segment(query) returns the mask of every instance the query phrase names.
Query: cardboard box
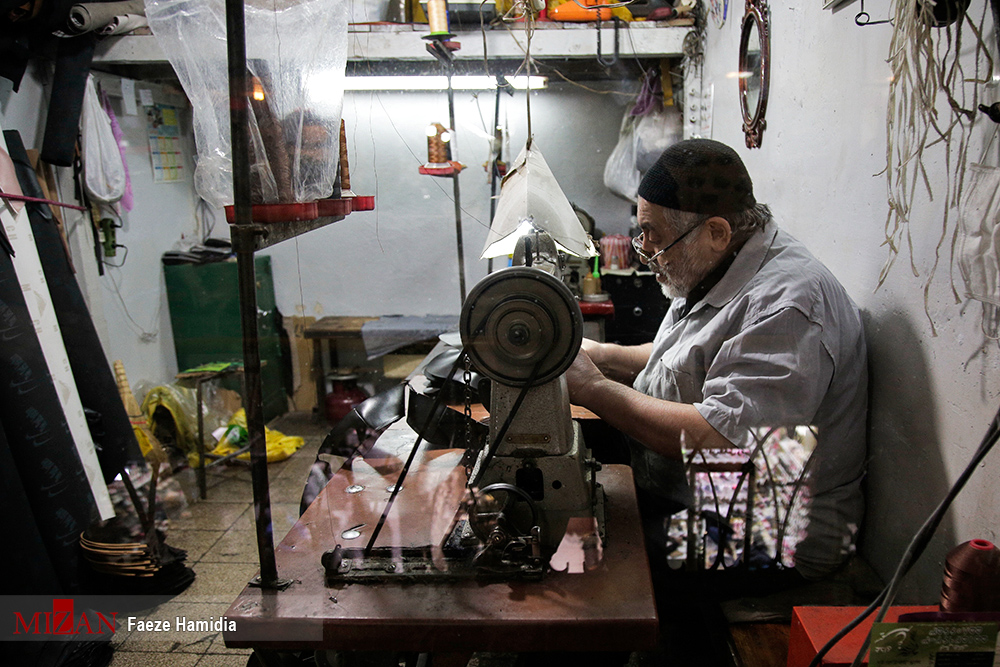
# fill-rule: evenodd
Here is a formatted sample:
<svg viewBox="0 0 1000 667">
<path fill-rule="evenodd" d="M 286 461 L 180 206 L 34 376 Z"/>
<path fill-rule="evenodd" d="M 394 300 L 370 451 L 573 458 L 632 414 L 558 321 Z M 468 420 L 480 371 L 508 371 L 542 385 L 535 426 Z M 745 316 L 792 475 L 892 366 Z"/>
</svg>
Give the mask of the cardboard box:
<svg viewBox="0 0 1000 667">
<path fill-rule="evenodd" d="M 866 608 L 863 607 L 794 607 L 789 642 L 789 649 L 787 667 L 807 667 L 819 650 L 836 634 Z M 826 667 L 850 667 L 864 640 L 870 632 L 877 611 L 873 613 L 828 652 L 820 664 Z M 931 611 L 938 611 L 938 606 L 892 606 L 887 613 L 884 622 L 896 622 L 901 614 Z M 866 658 L 863 664 L 868 664 Z"/>
<path fill-rule="evenodd" d="M 291 357 L 290 361 L 293 378 L 293 394 L 289 399 L 289 410 L 294 411 L 311 411 L 316 407 L 318 401 L 314 376 L 313 341 L 305 338 L 304 333 L 305 329 L 316 321 L 316 317 L 284 316 L 283 324 L 289 338 Z M 322 414 L 322 406 L 319 413 Z"/>
</svg>

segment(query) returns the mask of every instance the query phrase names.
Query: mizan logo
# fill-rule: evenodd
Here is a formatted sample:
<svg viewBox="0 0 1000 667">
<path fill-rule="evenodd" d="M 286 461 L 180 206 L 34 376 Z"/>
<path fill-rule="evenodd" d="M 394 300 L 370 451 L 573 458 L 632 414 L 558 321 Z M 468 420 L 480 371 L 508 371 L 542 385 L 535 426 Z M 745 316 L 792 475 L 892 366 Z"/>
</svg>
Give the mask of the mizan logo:
<svg viewBox="0 0 1000 667">
<path fill-rule="evenodd" d="M 60 635 L 103 634 L 106 629 L 114 634 L 117 611 L 106 614 L 99 612 L 81 612 L 78 617 L 74 613 L 74 599 L 53 599 L 52 611 L 36 612 L 27 619 L 19 612 L 14 612 L 14 635 L 28 634 L 33 635 L 45 634 Z"/>
</svg>

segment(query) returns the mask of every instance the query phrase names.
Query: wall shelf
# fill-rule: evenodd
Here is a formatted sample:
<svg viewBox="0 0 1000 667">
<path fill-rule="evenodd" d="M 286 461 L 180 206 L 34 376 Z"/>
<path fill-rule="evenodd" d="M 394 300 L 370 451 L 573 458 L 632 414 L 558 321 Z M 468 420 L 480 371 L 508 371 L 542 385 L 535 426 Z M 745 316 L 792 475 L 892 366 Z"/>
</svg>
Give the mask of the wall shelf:
<svg viewBox="0 0 1000 667">
<path fill-rule="evenodd" d="M 352 24 L 349 29 L 350 42 L 348 61 L 432 61 L 433 57 L 425 50 L 427 26 L 420 24 Z M 548 22 L 538 24 L 531 43 L 532 55 L 537 58 L 594 58 L 597 51 L 597 29 L 594 23 L 566 23 Z M 619 28 L 619 53 L 622 58 L 656 58 L 682 55 L 685 37 L 695 29 L 690 26 L 665 27 L 662 23 L 632 22 Z M 150 35 L 130 35 L 102 40 L 98 43 L 93 63 L 99 68 L 103 65 L 153 65 L 166 63 L 166 59 L 154 36 Z M 510 29 L 496 28 L 486 30 L 486 48 L 489 58 L 506 59 L 519 59 L 524 57 L 525 36 L 519 24 L 511 24 Z M 483 34 L 478 30 L 456 34 L 454 40 L 461 43 L 462 48 L 454 54 L 456 60 L 481 60 L 483 56 Z M 602 53 L 610 54 L 614 47 L 614 27 L 606 22 L 601 28 Z"/>
</svg>

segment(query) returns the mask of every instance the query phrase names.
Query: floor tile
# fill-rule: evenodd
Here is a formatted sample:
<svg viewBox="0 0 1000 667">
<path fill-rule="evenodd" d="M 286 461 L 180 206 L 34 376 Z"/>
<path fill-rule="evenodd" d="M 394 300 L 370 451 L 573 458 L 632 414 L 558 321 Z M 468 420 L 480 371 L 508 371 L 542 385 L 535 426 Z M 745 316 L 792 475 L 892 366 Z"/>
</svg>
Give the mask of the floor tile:
<svg viewBox="0 0 1000 667">
<path fill-rule="evenodd" d="M 256 536 L 256 531 L 232 529 L 222 535 L 218 541 L 200 559 L 203 563 L 222 562 L 258 563 L 259 559 Z"/>
<path fill-rule="evenodd" d="M 195 470 L 191 468 L 187 468 L 174 474 L 174 478 L 178 481 L 190 501 L 197 501 L 200 497 L 200 488 L 198 484 L 197 475 Z M 216 486 L 226 481 L 228 477 L 224 475 L 217 474 L 215 469 L 206 469 L 206 489 L 210 491 Z"/>
<path fill-rule="evenodd" d="M 249 656 L 246 654 L 206 654 L 201 657 L 201 660 L 197 663 L 197 667 L 246 667 Z"/>
<path fill-rule="evenodd" d="M 249 479 L 232 478 L 228 478 L 212 488 L 203 502 L 222 503 L 241 503 L 248 504 L 253 502 L 253 492 L 252 483 Z"/>
<path fill-rule="evenodd" d="M 127 630 L 126 622 L 124 618 L 119 617 L 116 630 L 111 639 L 111 645 L 116 651 L 122 649 L 128 642 L 128 640 L 132 633 L 132 631 Z"/>
<path fill-rule="evenodd" d="M 172 528 L 167 532 L 166 543 L 172 546 L 185 550 L 187 554 L 187 565 L 199 561 L 226 532 L 221 530 L 180 529 Z"/>
<path fill-rule="evenodd" d="M 195 571 L 195 581 L 182 593 L 154 608 L 130 612 L 135 618 L 169 620 L 174 627 L 177 616 L 205 621 L 221 617 L 259 569 L 253 506 L 252 474 L 249 464 L 217 465 L 206 470 L 207 499 L 200 500 L 195 470 L 187 469 L 174 475 L 187 498 L 187 508 L 170 519 L 166 543 L 188 551 L 187 565 Z M 250 649 L 227 649 L 221 633 L 210 630 L 178 630 L 156 633 L 128 630 L 126 616 L 111 642 L 116 650 L 110 667 L 245 667 Z M 267 466 L 272 520 L 276 545 L 298 519 L 301 493 L 317 451 L 329 428 L 304 413 L 284 417 L 268 427 L 290 435 L 299 435 L 305 439 L 305 445 L 289 459 Z"/>
<path fill-rule="evenodd" d="M 247 503 L 202 503 L 192 504 L 182 516 L 170 522 L 170 528 L 175 529 L 228 530 L 247 509 Z"/>
<path fill-rule="evenodd" d="M 271 506 L 271 512 L 272 530 L 276 543 L 282 539 L 299 518 L 299 502 L 278 502 L 272 499 Z M 232 529 L 241 531 L 245 530 L 256 531 L 253 508 L 251 507 L 234 522 Z"/>
<path fill-rule="evenodd" d="M 251 466 L 247 464 L 241 463 L 228 467 L 228 473 L 229 479 L 236 479 L 248 481 L 252 480 Z"/>
<path fill-rule="evenodd" d="M 317 448 L 311 447 L 309 450 L 301 449 L 294 454 L 292 458 L 288 460 L 285 466 L 275 477 L 277 479 L 304 479 L 313 463 L 315 462 Z"/>
<path fill-rule="evenodd" d="M 197 575 L 194 582 L 185 593 L 185 599 L 194 602 L 212 602 L 225 601 L 227 605 L 232 603 L 258 571 L 259 567 L 258 562 L 248 563 L 221 563 L 199 562 L 193 568 Z"/>
<path fill-rule="evenodd" d="M 292 476 L 282 477 L 275 479 L 269 483 L 269 492 L 272 502 L 299 502 L 308 476 L 308 472 L 301 474 L 297 474 Z"/>
<path fill-rule="evenodd" d="M 186 655 L 169 653 L 159 655 L 148 653 L 122 652 L 116 651 L 113 657 L 109 667 L 195 667 L 202 656 L 195 654 Z"/>
<path fill-rule="evenodd" d="M 252 649 L 236 648 L 230 648 L 226 647 L 223 636 L 218 636 L 208 648 L 208 653 L 217 653 L 233 655 L 242 655 L 247 656 L 252 653 Z"/>
</svg>

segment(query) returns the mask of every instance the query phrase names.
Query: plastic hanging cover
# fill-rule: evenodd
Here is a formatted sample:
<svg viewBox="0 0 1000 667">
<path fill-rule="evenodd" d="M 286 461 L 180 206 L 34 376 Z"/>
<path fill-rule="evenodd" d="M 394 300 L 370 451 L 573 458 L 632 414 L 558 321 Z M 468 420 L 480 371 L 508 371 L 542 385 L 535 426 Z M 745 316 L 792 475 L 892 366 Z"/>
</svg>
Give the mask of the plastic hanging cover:
<svg viewBox="0 0 1000 667">
<path fill-rule="evenodd" d="M 81 148 L 85 187 L 91 199 L 104 203 L 113 203 L 119 201 L 125 192 L 126 174 L 122 156 L 112 130 L 111 121 L 104 109 L 98 96 L 93 77 L 89 74 L 85 86 L 83 106 L 81 114 Z"/>
<path fill-rule="evenodd" d="M 339 133 L 347 55 L 347 0 L 311 0 L 273 3 L 265 0 L 249 0 L 245 7 L 245 33 L 247 48 L 247 68 L 252 78 L 253 94 L 248 97 L 250 144 L 251 198 L 254 204 L 305 202 L 332 196 L 339 165 Z M 146 0 L 146 15 L 150 28 L 170 62 L 193 107 L 195 136 L 198 154 L 194 178 L 198 195 L 216 208 L 233 204 L 232 159 L 225 0 Z"/>
</svg>

